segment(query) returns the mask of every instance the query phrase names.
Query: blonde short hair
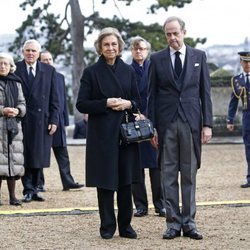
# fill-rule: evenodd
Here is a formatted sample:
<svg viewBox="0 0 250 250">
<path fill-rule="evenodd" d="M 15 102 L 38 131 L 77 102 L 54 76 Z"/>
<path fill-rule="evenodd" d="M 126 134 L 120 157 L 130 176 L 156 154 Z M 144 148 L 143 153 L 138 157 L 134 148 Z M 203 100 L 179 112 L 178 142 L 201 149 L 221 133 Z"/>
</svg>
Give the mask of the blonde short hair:
<svg viewBox="0 0 250 250">
<path fill-rule="evenodd" d="M 13 58 L 9 53 L 1 52 L 0 54 L 0 58 L 3 58 L 8 60 L 10 64 L 11 68 L 10 66 L 10 73 L 11 73 L 15 72 L 16 68 L 16 66 L 14 62 Z"/>
<path fill-rule="evenodd" d="M 113 35 L 117 37 L 119 46 L 119 56 L 121 56 L 122 51 L 124 48 L 125 44 L 123 40 L 121 35 L 117 29 L 112 27 L 107 27 L 103 29 L 102 29 L 99 34 L 97 39 L 94 44 L 95 48 L 96 48 L 96 52 L 100 55 L 101 55 L 101 44 L 103 39 L 107 36 Z"/>
</svg>

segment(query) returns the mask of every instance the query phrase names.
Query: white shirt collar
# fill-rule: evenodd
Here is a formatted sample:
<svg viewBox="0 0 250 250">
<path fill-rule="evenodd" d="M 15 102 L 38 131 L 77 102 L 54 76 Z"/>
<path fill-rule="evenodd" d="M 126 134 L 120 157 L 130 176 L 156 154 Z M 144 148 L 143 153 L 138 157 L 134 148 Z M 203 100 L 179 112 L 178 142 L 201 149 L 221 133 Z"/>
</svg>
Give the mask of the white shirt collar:
<svg viewBox="0 0 250 250">
<path fill-rule="evenodd" d="M 34 64 L 30 65 L 26 63 L 26 66 L 28 74 L 29 74 L 29 70 L 31 66 L 33 70 L 32 70 L 34 77 L 36 74 L 36 70 L 37 60 Z"/>
<path fill-rule="evenodd" d="M 183 45 L 179 51 L 181 54 L 185 56 L 186 52 L 186 46 L 184 43 Z M 171 56 L 175 54 L 174 53 L 178 50 L 176 50 L 171 47 L 170 48 L 170 54 Z"/>
</svg>

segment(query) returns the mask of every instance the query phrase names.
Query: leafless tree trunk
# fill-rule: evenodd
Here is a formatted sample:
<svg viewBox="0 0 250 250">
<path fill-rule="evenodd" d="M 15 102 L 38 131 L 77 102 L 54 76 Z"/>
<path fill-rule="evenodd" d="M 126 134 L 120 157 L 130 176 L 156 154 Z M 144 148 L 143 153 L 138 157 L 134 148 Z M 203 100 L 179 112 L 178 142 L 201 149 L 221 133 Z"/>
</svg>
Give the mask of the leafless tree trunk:
<svg viewBox="0 0 250 250">
<path fill-rule="evenodd" d="M 79 88 L 80 84 L 80 80 L 84 66 L 84 62 L 83 58 L 84 54 L 83 46 L 84 34 L 84 17 L 82 14 L 79 3 L 79 0 L 69 0 L 70 7 L 71 11 L 71 19 L 70 30 L 72 42 L 72 83 L 73 99 L 73 103 L 74 115 L 75 121 L 78 120 L 82 119 L 82 115 L 76 110 L 75 106 Z"/>
</svg>

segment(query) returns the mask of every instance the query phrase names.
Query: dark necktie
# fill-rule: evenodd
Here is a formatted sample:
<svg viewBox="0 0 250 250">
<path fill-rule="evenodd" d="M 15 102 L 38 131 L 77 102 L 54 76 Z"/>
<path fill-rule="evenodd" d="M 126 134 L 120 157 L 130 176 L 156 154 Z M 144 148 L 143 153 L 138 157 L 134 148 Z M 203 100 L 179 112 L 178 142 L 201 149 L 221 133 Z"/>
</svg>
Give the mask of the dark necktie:
<svg viewBox="0 0 250 250">
<path fill-rule="evenodd" d="M 179 77 L 181 73 L 182 69 L 182 63 L 180 57 L 180 53 L 181 52 L 177 51 L 175 53 L 175 59 L 174 68 L 177 75 Z"/>
<path fill-rule="evenodd" d="M 250 86 L 249 78 L 250 74 L 248 72 L 246 75 L 246 86 L 248 90 Z"/>
<path fill-rule="evenodd" d="M 29 70 L 29 76 L 28 74 L 29 79 L 29 83 L 32 83 L 35 77 L 34 76 L 33 72 L 32 71 L 33 69 L 30 65 Z"/>
</svg>

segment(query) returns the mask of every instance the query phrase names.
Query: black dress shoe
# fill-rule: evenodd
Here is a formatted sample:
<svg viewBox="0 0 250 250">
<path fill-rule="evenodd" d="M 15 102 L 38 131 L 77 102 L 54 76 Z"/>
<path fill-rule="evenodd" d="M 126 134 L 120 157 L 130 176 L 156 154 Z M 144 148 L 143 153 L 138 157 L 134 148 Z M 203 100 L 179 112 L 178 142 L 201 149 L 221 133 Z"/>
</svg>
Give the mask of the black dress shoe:
<svg viewBox="0 0 250 250">
<path fill-rule="evenodd" d="M 161 208 L 163 209 L 155 209 L 155 213 L 157 213 L 159 217 L 166 217 L 166 212 L 165 208 Z"/>
<path fill-rule="evenodd" d="M 168 228 L 170 229 L 167 229 L 163 235 L 163 239 L 173 239 L 180 236 L 181 235 L 180 231 L 176 230 L 172 228 Z"/>
<path fill-rule="evenodd" d="M 19 200 L 15 198 L 16 199 L 10 199 L 9 204 L 15 206 L 21 206 L 22 204 L 23 203 Z"/>
<path fill-rule="evenodd" d="M 31 193 L 27 193 L 26 195 L 25 193 L 23 200 L 22 201 L 27 203 L 32 201 L 32 194 Z"/>
<path fill-rule="evenodd" d="M 46 200 L 38 194 L 34 194 L 33 193 L 32 200 L 42 202 Z"/>
<path fill-rule="evenodd" d="M 39 186 L 41 185 L 37 186 L 36 190 L 39 192 L 46 192 L 45 188 L 43 187 L 45 186 Z"/>
<path fill-rule="evenodd" d="M 105 233 L 101 234 L 101 237 L 104 239 L 110 239 L 114 236 L 112 234 L 108 233 Z"/>
<path fill-rule="evenodd" d="M 125 230 L 126 231 L 120 230 L 119 233 L 120 237 L 134 239 L 138 238 L 137 237 L 137 235 L 133 228 L 130 226 L 130 227 Z"/>
<path fill-rule="evenodd" d="M 65 187 L 64 186 L 63 191 L 69 191 L 71 189 L 78 189 L 84 187 L 84 184 L 74 183 L 73 184 L 67 187 Z"/>
<path fill-rule="evenodd" d="M 141 208 L 137 209 L 135 213 L 134 214 L 135 217 L 142 217 L 147 215 L 148 213 L 148 211 L 144 209 L 139 209 Z"/>
<path fill-rule="evenodd" d="M 203 237 L 201 233 L 195 229 L 191 230 L 187 232 L 184 232 L 183 235 L 184 237 L 188 237 L 194 239 L 199 240 L 203 239 Z"/>
<path fill-rule="evenodd" d="M 242 184 L 241 187 L 242 188 L 249 188 L 250 187 L 250 183 L 244 183 L 246 184 Z"/>
</svg>

